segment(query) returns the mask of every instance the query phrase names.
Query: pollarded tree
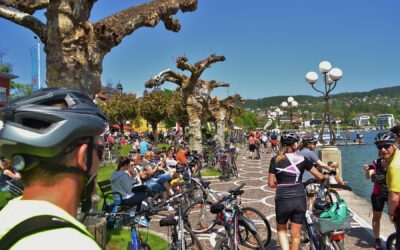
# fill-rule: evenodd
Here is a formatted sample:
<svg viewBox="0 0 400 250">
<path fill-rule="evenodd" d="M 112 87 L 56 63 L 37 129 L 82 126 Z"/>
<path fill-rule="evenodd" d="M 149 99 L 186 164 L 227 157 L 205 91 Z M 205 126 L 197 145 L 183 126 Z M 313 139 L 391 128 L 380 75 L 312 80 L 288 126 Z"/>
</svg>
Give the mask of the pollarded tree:
<svg viewBox="0 0 400 250">
<path fill-rule="evenodd" d="M 115 124 L 115 123 L 119 125 L 121 133 L 123 134 L 124 130 L 123 128 L 127 121 L 132 120 L 137 116 L 138 112 L 137 113 L 138 107 L 138 101 L 136 95 L 132 94 L 124 93 L 115 93 L 109 97 L 105 102 L 99 100 L 98 105 L 108 118 L 110 123 Z"/>
<path fill-rule="evenodd" d="M 165 92 L 159 90 L 149 93 L 145 94 L 140 100 L 139 105 L 140 115 L 152 126 L 152 130 L 155 140 L 155 145 L 157 144 L 158 140 L 157 130 L 158 124 L 162 121 L 167 118 L 168 114 L 168 108 L 170 105 L 170 99 Z"/>
<path fill-rule="evenodd" d="M 213 63 L 226 60 L 224 56 L 211 55 L 205 59 L 198 62 L 193 65 L 188 63 L 188 59 L 185 57 L 178 57 L 176 61 L 177 63 L 177 68 L 190 71 L 191 75 L 189 76 L 175 72 L 170 69 L 167 69 L 161 72 L 146 83 L 145 87 L 150 88 L 159 86 L 165 82 L 171 82 L 178 85 L 177 90 L 181 91 L 189 118 L 189 145 L 192 150 L 201 151 L 202 149 L 201 119 L 200 119 L 203 109 L 203 104 L 210 98 L 209 94 L 214 88 L 221 87 L 228 87 L 229 83 L 201 80 L 200 77 L 204 70 L 210 67 Z"/>
<path fill-rule="evenodd" d="M 209 104 L 209 110 L 214 120 L 216 125 L 217 139 L 220 144 L 220 145 L 225 146 L 225 124 L 230 118 L 229 116 L 235 107 L 235 103 L 239 101 L 243 101 L 240 95 L 237 94 L 233 96 L 229 96 L 221 101 L 220 101 L 218 96 L 213 99 Z"/>
<path fill-rule="evenodd" d="M 46 61 L 47 71 L 46 82 L 49 87 L 59 86 L 80 89 L 93 96 L 100 90 L 100 79 L 102 71 L 102 62 L 105 56 L 111 49 L 120 44 L 123 38 L 141 27 L 153 27 L 161 21 L 165 24 L 166 29 L 176 32 L 181 28 L 178 20 L 172 18 L 180 9 L 182 12 L 193 11 L 197 8 L 197 0 L 155 0 L 126 9 L 93 23 L 89 21 L 90 14 L 96 0 L 0 0 L 0 16 L 24 27 L 29 29 L 38 36 L 44 45 L 44 49 L 46 53 Z M 43 23 L 33 15 L 36 11 L 46 9 L 47 22 Z"/>
</svg>

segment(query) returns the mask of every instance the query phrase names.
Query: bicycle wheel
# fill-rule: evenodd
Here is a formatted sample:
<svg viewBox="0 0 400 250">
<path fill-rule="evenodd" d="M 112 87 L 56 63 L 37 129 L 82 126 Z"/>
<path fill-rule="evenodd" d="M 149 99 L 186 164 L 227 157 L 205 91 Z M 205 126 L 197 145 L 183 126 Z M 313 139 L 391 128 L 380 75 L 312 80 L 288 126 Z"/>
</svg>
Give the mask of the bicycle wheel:
<svg viewBox="0 0 400 250">
<path fill-rule="evenodd" d="M 242 207 L 241 209 L 242 215 L 252 221 L 255 225 L 258 233 L 263 243 L 265 249 L 269 243 L 271 239 L 271 228 L 269 223 L 267 219 L 264 214 L 260 211 L 254 208 L 250 207 Z M 250 247 L 252 246 L 248 245 L 246 245 Z"/>
<path fill-rule="evenodd" d="M 195 233 L 205 233 L 211 230 L 215 225 L 215 218 L 216 216 L 210 212 L 210 208 L 212 204 L 212 202 L 208 201 L 197 201 L 193 203 L 184 211 L 185 224 Z"/>
<path fill-rule="evenodd" d="M 239 223 L 238 228 L 239 226 L 239 236 L 240 244 L 251 249 L 264 249 L 264 245 L 257 230 L 254 230 L 254 227 L 250 225 L 248 221 L 241 216 L 240 215 Z"/>
<path fill-rule="evenodd" d="M 396 248 L 396 233 L 392 233 L 387 239 L 386 244 L 386 249 L 389 250 L 395 250 Z"/>
<path fill-rule="evenodd" d="M 336 241 L 332 241 L 332 244 L 335 250 L 346 250 L 348 249 L 347 246 L 345 239 L 347 238 L 340 240 Z"/>
<path fill-rule="evenodd" d="M 201 250 L 203 249 L 200 242 L 192 230 L 185 225 L 184 227 L 185 229 L 184 235 L 185 249 L 192 250 Z"/>
</svg>

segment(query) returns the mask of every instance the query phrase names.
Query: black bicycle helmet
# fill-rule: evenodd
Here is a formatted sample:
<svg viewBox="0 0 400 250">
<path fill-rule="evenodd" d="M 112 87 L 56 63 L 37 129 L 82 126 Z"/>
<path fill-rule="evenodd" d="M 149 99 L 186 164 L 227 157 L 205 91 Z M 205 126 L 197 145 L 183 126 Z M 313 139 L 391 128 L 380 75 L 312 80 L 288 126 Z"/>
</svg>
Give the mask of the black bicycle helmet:
<svg viewBox="0 0 400 250">
<path fill-rule="evenodd" d="M 375 142 L 373 143 L 377 144 L 383 142 L 389 143 L 393 143 L 397 141 L 397 135 L 394 133 L 390 131 L 385 131 L 377 134 L 375 138 Z"/>
<path fill-rule="evenodd" d="M 307 136 L 303 138 L 302 141 L 304 144 L 315 143 L 319 142 L 317 141 L 319 140 L 311 136 Z"/>
<path fill-rule="evenodd" d="M 23 166 L 19 166 L 19 170 L 27 169 L 32 167 L 32 159 L 49 158 L 60 155 L 72 143 L 77 141 L 77 139 L 97 136 L 103 132 L 107 123 L 107 118 L 92 100 L 85 94 L 77 90 L 73 90 L 62 88 L 49 88 L 38 90 L 30 96 L 24 97 L 8 103 L 4 108 L 0 110 L 0 120 L 4 123 L 0 127 L 0 153 L 16 162 L 14 157 L 23 157 L 24 161 Z"/>
<path fill-rule="evenodd" d="M 286 145 L 289 146 L 296 142 L 299 142 L 299 136 L 296 134 L 292 132 L 283 132 L 281 136 L 280 141 L 282 145 Z"/>
</svg>

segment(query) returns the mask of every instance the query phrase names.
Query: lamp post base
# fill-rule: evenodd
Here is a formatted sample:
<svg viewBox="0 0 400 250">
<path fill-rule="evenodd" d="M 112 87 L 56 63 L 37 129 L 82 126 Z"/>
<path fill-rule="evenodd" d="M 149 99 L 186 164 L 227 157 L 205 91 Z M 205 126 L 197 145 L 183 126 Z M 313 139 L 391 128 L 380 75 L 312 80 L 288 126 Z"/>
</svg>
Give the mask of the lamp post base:
<svg viewBox="0 0 400 250">
<path fill-rule="evenodd" d="M 319 159 L 321 159 L 321 161 L 329 165 L 334 162 L 338 162 L 339 166 L 338 170 L 337 168 L 337 173 L 342 180 L 342 166 L 341 151 L 336 146 L 332 145 L 325 145 L 321 147 L 318 153 Z"/>
</svg>

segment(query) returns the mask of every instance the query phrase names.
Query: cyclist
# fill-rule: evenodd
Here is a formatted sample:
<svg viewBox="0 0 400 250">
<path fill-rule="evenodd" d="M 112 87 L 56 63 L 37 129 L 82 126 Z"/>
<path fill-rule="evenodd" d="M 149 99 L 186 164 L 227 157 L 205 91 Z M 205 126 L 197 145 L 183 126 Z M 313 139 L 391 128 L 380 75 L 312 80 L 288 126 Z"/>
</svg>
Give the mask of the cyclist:
<svg viewBox="0 0 400 250">
<path fill-rule="evenodd" d="M 373 190 L 371 196 L 372 210 L 373 208 L 372 226 L 375 238 L 375 249 L 383 249 L 381 244 L 380 233 L 380 222 L 382 214 L 383 209 L 385 204 L 388 200 L 388 189 L 386 183 L 386 175 L 388 166 L 387 162 L 383 160 L 381 150 L 379 150 L 379 158 L 373 161 L 371 165 L 366 164 L 364 165 L 365 177 L 367 179 L 371 179 L 374 184 Z M 397 140 L 397 136 L 391 132 L 380 132 L 375 138 L 375 144 L 378 145 L 387 143 L 391 144 Z"/>
<path fill-rule="evenodd" d="M 268 185 L 271 189 L 276 187 L 275 208 L 277 224 L 277 231 L 279 243 L 282 249 L 286 250 L 290 249 L 287 234 L 287 224 L 290 219 L 291 223 L 291 237 L 292 249 L 299 249 L 300 245 L 300 238 L 302 225 L 305 218 L 305 213 L 307 208 L 305 191 L 301 182 L 302 176 L 305 169 L 309 170 L 317 179 L 324 179 L 324 175 L 317 170 L 310 161 L 296 151 L 298 146 L 299 138 L 295 133 L 288 133 L 283 133 L 281 137 L 281 148 L 279 154 L 271 159 L 268 178 Z"/>
<path fill-rule="evenodd" d="M 3 143 L 0 148 L 1 154 L 13 160 L 14 167 L 19 170 L 25 187 L 23 196 L 10 201 L 0 212 L 0 244 L 3 249 L 56 249 L 68 247 L 70 249 L 100 249 L 84 225 L 74 218 L 77 214 L 79 204 L 82 212 L 87 212 L 91 207 L 91 199 L 95 186 L 96 175 L 103 148 L 97 144 L 97 138 L 105 129 L 107 120 L 101 111 L 89 97 L 79 91 L 60 88 L 49 88 L 36 91 L 30 96 L 10 102 L 0 111 L 0 115 L 3 125 L 0 129 L 0 139 Z M 6 241 L 12 242 L 5 248 Z M 15 241 L 10 240 L 14 236 Z"/>
<path fill-rule="evenodd" d="M 400 248 L 400 191 L 400 154 L 398 148 L 398 143 L 399 138 L 392 143 L 380 142 L 375 142 L 379 150 L 384 162 L 388 163 L 388 169 L 386 177 L 386 183 L 388 187 L 389 192 L 388 201 L 388 210 L 391 221 L 395 224 L 396 230 L 396 249 L 399 250 Z M 399 130 L 397 126 L 391 129 L 398 135 Z"/>
</svg>

